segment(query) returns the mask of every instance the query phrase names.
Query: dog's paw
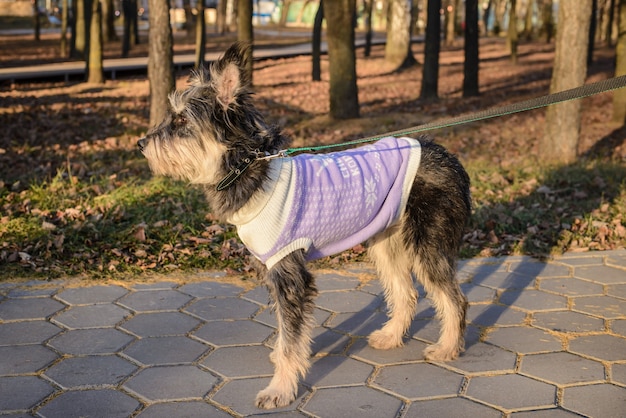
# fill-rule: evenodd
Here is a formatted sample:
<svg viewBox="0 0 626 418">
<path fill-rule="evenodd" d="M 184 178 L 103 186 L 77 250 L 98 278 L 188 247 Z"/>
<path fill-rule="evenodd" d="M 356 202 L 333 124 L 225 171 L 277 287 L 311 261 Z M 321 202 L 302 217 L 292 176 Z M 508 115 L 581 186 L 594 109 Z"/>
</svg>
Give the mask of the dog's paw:
<svg viewBox="0 0 626 418">
<path fill-rule="evenodd" d="M 288 405 L 295 400 L 295 393 L 291 392 L 282 392 L 270 387 L 268 387 L 258 393 L 256 397 L 256 406 L 261 409 L 271 409 L 283 407 Z"/>
<path fill-rule="evenodd" d="M 371 333 L 368 339 L 368 343 L 372 348 L 382 350 L 386 350 L 395 348 L 399 347 L 403 345 L 402 337 L 393 336 L 383 330 L 378 330 Z"/>
<path fill-rule="evenodd" d="M 453 360 L 457 358 L 461 350 L 458 347 L 456 348 L 443 347 L 442 345 L 438 344 L 434 344 L 427 347 L 423 350 L 423 354 L 426 360 L 435 361 L 441 361 L 441 362 Z"/>
</svg>

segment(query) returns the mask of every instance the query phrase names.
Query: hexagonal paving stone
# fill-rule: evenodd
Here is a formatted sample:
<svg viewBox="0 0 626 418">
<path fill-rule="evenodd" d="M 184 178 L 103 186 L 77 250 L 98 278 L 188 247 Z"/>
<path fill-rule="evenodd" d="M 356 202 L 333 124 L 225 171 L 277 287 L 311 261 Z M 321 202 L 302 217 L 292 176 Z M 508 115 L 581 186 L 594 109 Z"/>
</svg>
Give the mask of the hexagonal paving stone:
<svg viewBox="0 0 626 418">
<path fill-rule="evenodd" d="M 476 258 L 477 259 L 460 260 L 458 265 L 457 276 L 462 278 L 464 281 L 467 280 L 477 283 L 496 272 L 508 272 L 508 265 L 497 261 L 487 261 L 483 262 L 481 258 Z"/>
<path fill-rule="evenodd" d="M 243 293 L 241 297 L 257 303 L 261 305 L 267 305 L 271 302 L 269 294 L 265 286 L 258 286 L 254 288 L 244 293 Z"/>
<path fill-rule="evenodd" d="M 197 367 L 189 365 L 183 365 L 181 366 L 162 366 L 149 368 L 142 370 L 135 376 L 130 379 L 124 384 L 124 388 L 140 397 L 149 401 L 169 401 L 201 399 L 210 391 L 217 382 L 217 378 L 207 371 L 201 370 Z"/>
<path fill-rule="evenodd" d="M 383 367 L 374 379 L 374 384 L 388 391 L 405 398 L 414 400 L 438 396 L 454 395 L 458 394 L 464 380 L 463 376 L 430 364 L 424 363 L 407 364 Z"/>
<path fill-rule="evenodd" d="M 0 320 L 7 321 L 30 319 L 28 320 L 41 319 L 45 319 L 66 307 L 66 305 L 54 300 L 47 298 L 39 298 L 35 299 L 27 298 L 22 299 L 7 299 L 0 302 Z"/>
<path fill-rule="evenodd" d="M 578 311 L 607 319 L 614 319 L 626 317 L 626 301 L 608 296 L 591 296 L 589 297 L 578 297 L 573 299 L 574 303 L 572 309 Z"/>
<path fill-rule="evenodd" d="M 314 359 L 310 369 L 304 380 L 310 386 L 317 387 L 364 384 L 373 371 L 373 367 L 362 362 L 343 356 L 328 356 Z"/>
<path fill-rule="evenodd" d="M 236 413 L 243 416 L 249 416 L 253 414 L 267 414 L 268 410 L 259 409 L 255 407 L 255 400 L 257 393 L 266 387 L 270 383 L 270 378 L 254 378 L 250 379 L 240 379 L 229 381 L 212 396 L 211 400 L 219 404 L 232 410 Z M 294 402 L 287 406 L 271 410 L 271 414 L 267 418 L 275 416 L 280 417 L 288 411 L 294 411 L 302 401 L 302 398 L 308 393 L 303 386 L 299 386 L 297 396 Z"/>
<path fill-rule="evenodd" d="M 537 290 L 527 289 L 522 291 L 518 290 L 505 291 L 501 294 L 499 299 L 502 304 L 528 311 L 546 311 L 557 310 L 567 308 L 567 300 L 565 297 L 544 292 Z"/>
<path fill-rule="evenodd" d="M 623 299 L 626 299 L 626 284 L 617 284 L 619 285 L 615 285 L 607 286 L 608 295 Z"/>
<path fill-rule="evenodd" d="M 515 412 L 511 414 L 511 418 L 580 418 L 580 415 L 570 412 L 560 408 L 552 408 L 550 409 L 546 409 L 529 411 L 521 412 Z"/>
<path fill-rule="evenodd" d="M 15 345 L 41 343 L 49 339 L 63 330 L 47 321 L 36 321 L 32 321 L 8 323 L 0 324 L 0 346 L 5 345 Z"/>
<path fill-rule="evenodd" d="M 100 390 L 91 390 L 66 392 L 53 399 L 45 405 L 38 411 L 41 416 L 53 418 L 106 417 L 128 417 L 141 405 L 138 401 L 123 393 L 110 389 L 102 389 Z"/>
<path fill-rule="evenodd" d="M 219 297 L 235 297 L 242 293 L 244 289 L 238 286 L 232 284 L 207 281 L 208 282 L 200 282 L 192 283 L 181 286 L 178 290 L 184 293 L 195 297 L 202 298 L 206 297 L 210 298 Z"/>
<path fill-rule="evenodd" d="M 67 354 L 80 355 L 113 354 L 131 342 L 135 338 L 114 329 L 89 329 L 85 330 L 77 330 L 69 331 L 50 340 L 49 345 L 58 350 Z"/>
<path fill-rule="evenodd" d="M 13 377 L 0 377 L 0 395 L 0 411 L 5 412 L 23 410 L 27 410 L 31 408 L 48 396 L 54 392 L 54 388 L 48 383 L 36 376 L 15 376 Z"/>
<path fill-rule="evenodd" d="M 377 310 L 381 303 L 381 299 L 371 294 L 359 291 L 340 291 L 338 292 L 329 292 L 321 293 L 316 300 L 317 305 L 325 309 L 335 312 L 359 312 L 364 310 L 369 311 Z"/>
<path fill-rule="evenodd" d="M 568 296 L 603 295 L 603 286 L 600 284 L 587 281 L 572 277 L 568 278 L 564 278 L 542 279 L 539 284 L 540 289 Z"/>
<path fill-rule="evenodd" d="M 372 332 L 381 328 L 388 319 L 387 315 L 384 313 L 374 311 L 364 310 L 364 311 L 353 313 L 344 313 L 338 314 L 326 325 L 332 329 L 341 332 L 348 333 L 354 336 L 363 337 L 367 336 Z"/>
<path fill-rule="evenodd" d="M 129 311 L 118 306 L 110 304 L 99 304 L 95 305 L 79 306 L 72 307 L 65 311 L 53 317 L 52 320 L 56 323 L 61 325 L 69 329 L 82 329 L 91 328 L 112 327 L 131 314 Z"/>
<path fill-rule="evenodd" d="M 461 289 L 467 298 L 469 303 L 491 303 L 495 298 L 496 294 L 496 290 L 494 289 L 481 286 L 470 283 L 466 283 L 461 285 Z"/>
<path fill-rule="evenodd" d="M 153 337 L 164 336 L 185 335 L 201 323 L 199 320 L 188 315 L 178 312 L 157 312 L 155 313 L 144 313 L 138 314 L 121 325 L 121 328 L 141 337 Z"/>
<path fill-rule="evenodd" d="M 626 364 L 613 364 L 611 368 L 611 371 L 612 381 L 615 382 L 619 383 L 626 386 Z"/>
<path fill-rule="evenodd" d="M 533 376 L 549 382 L 564 385 L 576 383 L 596 381 L 603 381 L 605 378 L 605 372 L 604 367 L 601 363 L 583 358 L 569 353 L 561 352 L 543 354 L 529 355 L 523 357 L 520 370 L 523 374 Z"/>
<path fill-rule="evenodd" d="M 235 321 L 217 321 L 206 323 L 193 333 L 195 337 L 214 345 L 219 346 L 236 345 L 261 343 L 267 339 L 274 331 L 274 329 L 257 322 L 250 320 L 239 320 Z"/>
<path fill-rule="evenodd" d="M 391 364 L 413 361 L 424 360 L 423 351 L 428 345 L 423 342 L 415 340 L 408 340 L 403 346 L 389 350 L 380 350 L 370 347 L 366 339 L 359 339 L 348 349 L 348 355 L 354 358 L 371 364 L 380 365 L 393 365 Z"/>
<path fill-rule="evenodd" d="M 46 376 L 64 388 L 69 389 L 79 389 L 104 385 L 116 385 L 137 369 L 137 367 L 126 360 L 113 355 L 107 355 L 105 356 L 92 356 L 67 358 L 56 364 L 45 372 Z"/>
<path fill-rule="evenodd" d="M 526 275 L 534 277 L 566 277 L 570 275 L 570 268 L 564 265 L 552 264 L 538 261 L 532 260 L 524 260 L 520 262 L 513 262 L 510 266 L 510 271 L 522 275 Z"/>
<path fill-rule="evenodd" d="M 483 343 L 475 343 L 466 347 L 466 351 L 461 354 L 457 359 L 444 364 L 471 373 L 492 371 L 501 373 L 508 372 L 512 372 L 515 368 L 517 356 L 513 353 L 491 345 Z"/>
<path fill-rule="evenodd" d="M 28 345 L 26 346 L 12 346 L 0 347 L 0 375 L 11 375 L 33 373 L 38 371 L 54 361 L 58 356 L 50 350 L 40 345 Z"/>
<path fill-rule="evenodd" d="M 611 330 L 615 333 L 620 335 L 626 337 L 626 320 L 613 320 L 611 324 Z"/>
<path fill-rule="evenodd" d="M 580 313 L 568 311 L 558 311 L 556 312 L 542 312 L 534 314 L 532 322 L 533 326 L 540 328 L 562 332 L 579 332 L 604 331 L 604 321 L 598 318 L 594 318 Z"/>
<path fill-rule="evenodd" d="M 314 327 L 312 334 L 313 341 L 311 347 L 313 357 L 320 354 L 343 354 L 346 348 L 351 341 L 350 337 L 336 332 L 330 329 L 322 327 Z"/>
<path fill-rule="evenodd" d="M 274 368 L 269 358 L 271 351 L 269 348 L 261 345 L 254 346 L 242 346 L 218 348 L 205 358 L 201 364 L 214 371 L 222 375 L 233 378 L 236 377 L 255 377 L 273 375 Z"/>
<path fill-rule="evenodd" d="M 179 309 L 190 301 L 192 297 L 179 292 L 175 290 L 156 290 L 154 291 L 139 291 L 133 292 L 120 299 L 118 303 L 137 312 L 143 312 L 175 310 Z"/>
<path fill-rule="evenodd" d="M 70 305 L 84 305 L 102 303 L 111 303 L 128 293 L 128 290 L 122 287 L 113 285 L 103 285 L 99 286 L 94 286 L 66 289 L 60 292 L 54 297 Z"/>
<path fill-rule="evenodd" d="M 626 272 L 625 270 L 607 266 L 589 266 L 587 267 L 579 267 L 575 269 L 574 276 L 577 277 L 599 283 L 608 284 L 626 283 Z"/>
<path fill-rule="evenodd" d="M 558 338 L 545 331 L 534 328 L 523 326 L 525 327 L 516 327 L 498 328 L 489 333 L 486 339 L 487 342 L 518 353 L 526 354 L 553 351 L 559 351 L 562 347 L 562 343 Z"/>
<path fill-rule="evenodd" d="M 569 346 L 569 351 L 577 353 L 602 360 L 613 361 L 624 360 L 626 351 L 626 339 L 610 335 L 592 335 L 575 338 L 571 340 Z"/>
<path fill-rule="evenodd" d="M 138 416 L 142 418 L 161 418 L 184 417 L 199 417 L 222 418 L 230 418 L 230 415 L 205 402 L 197 401 L 193 401 L 191 402 L 183 402 L 169 403 L 153 404 L 140 413 Z"/>
<path fill-rule="evenodd" d="M 36 288 L 27 287 L 23 288 L 18 288 L 10 290 L 7 294 L 8 298 L 27 298 L 48 297 L 53 295 L 60 289 L 57 287 L 52 287 Z"/>
<path fill-rule="evenodd" d="M 586 416 L 601 417 L 624 417 L 624 405 L 626 405 L 626 388 L 616 386 L 608 384 L 599 384 L 565 388 L 563 395 L 563 407 Z"/>
<path fill-rule="evenodd" d="M 232 320 L 239 319 L 247 319 L 252 318 L 255 313 L 260 309 L 259 305 L 237 298 L 222 298 L 220 299 L 202 299 L 195 301 L 189 306 L 185 308 L 185 311 L 207 321 L 222 320 L 228 319 Z"/>
<path fill-rule="evenodd" d="M 498 418 L 502 416 L 501 412 L 487 406 L 479 404 L 467 399 L 457 397 L 455 398 L 440 399 L 434 400 L 429 400 L 413 402 L 409 408 L 407 413 L 402 417 L 406 418 L 443 417 L 469 417 L 492 418 Z"/>
<path fill-rule="evenodd" d="M 510 410 L 526 408 L 555 406 L 557 387 L 515 374 L 495 376 L 479 377 L 471 378 L 467 390 L 467 396 L 494 406 Z"/>
<path fill-rule="evenodd" d="M 495 272 L 484 277 L 477 277 L 472 280 L 472 283 L 491 288 L 498 289 L 518 289 L 533 288 L 535 285 L 535 277 L 505 272 Z"/>
<path fill-rule="evenodd" d="M 352 276 L 346 276 L 338 274 L 332 273 L 325 274 L 320 274 L 316 275 L 315 280 L 316 286 L 319 292 L 342 290 L 352 290 L 357 288 L 361 284 L 360 280 L 356 277 Z"/>
<path fill-rule="evenodd" d="M 146 366 L 190 363 L 194 361 L 210 349 L 208 346 L 184 336 L 173 336 L 169 337 L 150 337 L 141 339 L 128 346 L 122 353 Z"/>
<path fill-rule="evenodd" d="M 315 392 L 311 399 L 301 408 L 305 411 L 321 417 L 350 417 L 357 416 L 360 418 L 365 418 L 370 417 L 375 418 L 396 416 L 402 406 L 402 402 L 398 399 L 386 394 L 370 388 L 361 386 L 349 387 L 321 389 Z"/>
<path fill-rule="evenodd" d="M 499 326 L 520 325 L 525 323 L 526 313 L 505 306 L 489 304 L 490 305 L 470 305 L 467 314 L 467 320 L 472 323 L 478 326 Z"/>
</svg>

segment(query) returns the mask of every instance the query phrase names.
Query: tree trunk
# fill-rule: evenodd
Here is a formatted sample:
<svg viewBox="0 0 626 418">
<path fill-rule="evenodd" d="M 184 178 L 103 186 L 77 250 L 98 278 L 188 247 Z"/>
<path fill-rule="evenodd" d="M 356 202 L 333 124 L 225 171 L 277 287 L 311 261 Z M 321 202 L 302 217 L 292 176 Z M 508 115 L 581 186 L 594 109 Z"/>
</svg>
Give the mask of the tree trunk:
<svg viewBox="0 0 626 418">
<path fill-rule="evenodd" d="M 238 40 L 253 45 L 253 27 L 252 23 L 253 7 L 252 0 L 238 0 Z M 253 60 L 252 53 L 253 49 L 252 47 L 247 50 L 248 55 L 246 58 L 246 71 L 249 77 L 250 83 L 252 83 L 253 69 Z"/>
<path fill-rule="evenodd" d="M 596 28 L 597 22 L 598 4 L 597 0 L 592 0 L 592 9 L 590 22 L 589 29 L 589 36 L 587 54 L 587 66 L 591 66 L 593 62 L 593 55 L 595 43 Z"/>
<path fill-rule="evenodd" d="M 606 30 L 606 44 L 608 47 L 612 47 L 612 37 L 614 24 L 615 4 L 615 0 L 609 0 L 609 7 L 608 20 Z M 620 11 L 621 9 L 621 0 L 620 1 Z"/>
<path fill-rule="evenodd" d="M 371 53 L 372 39 L 373 34 L 372 23 L 372 16 L 373 4 L 375 0 L 364 0 L 364 9 L 363 13 L 365 22 L 365 35 L 364 56 L 369 57 Z"/>
<path fill-rule="evenodd" d="M 509 49 L 511 62 L 514 64 L 517 64 L 518 56 L 517 52 L 518 42 L 517 21 L 516 4 L 516 0 L 511 0 L 510 4 L 509 15 L 509 23 L 507 37 L 507 44 Z"/>
<path fill-rule="evenodd" d="M 353 22 L 356 6 L 356 0 L 323 0 L 327 25 L 330 83 L 330 113 L 333 118 L 344 119 L 359 117 L 358 91 L 356 77 L 355 36 Z"/>
<path fill-rule="evenodd" d="M 466 21 L 464 33 L 465 38 L 464 47 L 464 70 L 463 93 L 463 97 L 475 96 L 479 95 L 479 39 L 478 16 L 478 0 L 466 0 L 465 5 L 465 19 Z"/>
<path fill-rule="evenodd" d="M 411 29 L 410 25 L 411 19 L 411 7 L 412 3 L 406 0 L 390 0 L 388 15 L 387 40 L 385 50 L 385 59 L 389 64 L 393 65 L 395 69 L 406 68 L 416 63 L 416 61 L 411 51 Z"/>
<path fill-rule="evenodd" d="M 60 51 L 62 57 L 67 58 L 69 53 L 68 48 L 67 38 L 68 20 L 69 12 L 68 14 L 69 0 L 62 0 L 61 7 L 62 7 L 61 26 L 61 38 Z"/>
<path fill-rule="evenodd" d="M 619 76 L 626 75 L 626 0 L 619 0 L 618 9 L 618 36 L 616 46 L 616 61 L 615 76 Z M 621 89 L 613 91 L 613 121 L 622 124 L 626 124 L 626 89 Z"/>
<path fill-rule="evenodd" d="M 101 5 L 102 9 L 102 20 L 103 24 L 102 29 L 102 36 L 104 42 L 110 42 L 118 40 L 117 34 L 116 34 L 114 22 L 115 22 L 115 11 L 114 4 L 113 0 L 104 0 Z"/>
<path fill-rule="evenodd" d="M 168 104 L 168 95 L 175 89 L 175 84 L 173 62 L 173 39 L 170 21 L 168 0 L 149 0 L 149 34 L 148 75 L 150 87 L 150 125 L 154 126 L 162 121 L 166 115 Z"/>
<path fill-rule="evenodd" d="M 456 10 L 456 0 L 446 0 L 445 3 L 444 17 L 445 29 L 445 46 L 453 46 L 455 42 L 455 38 Z"/>
<path fill-rule="evenodd" d="M 534 0 L 528 0 L 525 16 L 524 27 L 523 35 L 525 40 L 530 41 L 533 39 L 533 26 L 532 22 L 533 12 Z"/>
<path fill-rule="evenodd" d="M 88 75 L 87 82 L 93 84 L 104 84 L 103 61 L 102 19 L 100 0 L 92 0 L 92 8 L 90 28 L 90 38 L 88 52 Z"/>
<path fill-rule="evenodd" d="M 227 0 L 218 0 L 216 12 L 216 32 L 222 36 L 226 31 L 226 18 Z"/>
<path fill-rule="evenodd" d="M 191 32 L 192 31 L 194 26 L 193 23 L 193 17 L 192 10 L 190 2 L 190 0 L 182 0 L 184 13 L 185 17 L 185 22 L 183 27 L 187 34 L 187 36 L 190 36 Z"/>
<path fill-rule="evenodd" d="M 495 0 L 488 0 L 488 2 L 483 14 L 482 18 L 483 22 L 483 31 L 486 36 L 489 32 L 489 20 L 493 6 L 493 1 Z"/>
<path fill-rule="evenodd" d="M 542 9 L 542 31 L 546 38 L 546 43 L 550 43 L 552 39 L 554 32 L 554 27 L 553 10 L 553 0 L 543 0 Z"/>
<path fill-rule="evenodd" d="M 420 98 L 425 100 L 436 99 L 438 96 L 438 76 L 439 66 L 440 38 L 441 24 L 439 12 L 441 8 L 441 0 L 428 0 L 427 11 L 427 22 L 424 55 L 424 59 L 422 83 L 421 87 Z"/>
<path fill-rule="evenodd" d="M 205 15 L 204 0 L 201 0 L 196 2 L 197 18 L 195 27 L 196 33 L 195 58 L 195 68 L 199 68 L 203 67 L 205 63 L 206 47 L 206 26 Z"/>
<path fill-rule="evenodd" d="M 33 10 L 33 16 L 34 36 L 34 40 L 36 41 L 40 41 L 40 28 L 41 26 L 40 21 L 39 10 L 37 0 L 31 0 L 32 5 L 33 7 L 32 12 Z"/>
<path fill-rule="evenodd" d="M 76 33 L 73 53 L 73 57 L 83 59 L 87 56 L 85 55 L 88 44 L 89 32 L 89 25 L 91 18 L 91 4 L 92 0 L 76 0 L 76 13 L 75 17 L 76 21 L 75 25 Z"/>
<path fill-rule="evenodd" d="M 318 9 L 316 13 L 314 22 L 312 38 L 312 81 L 321 81 L 321 41 L 322 25 L 324 17 L 323 2 L 324 1 L 320 1 Z"/>
<path fill-rule="evenodd" d="M 551 94 L 583 85 L 586 77 L 586 55 L 590 20 L 591 0 L 559 0 L 559 10 L 555 57 L 550 89 Z M 548 108 L 546 115 L 546 124 L 545 133 L 540 144 L 542 154 L 548 162 L 561 163 L 571 163 L 576 160 L 580 129 L 580 122 L 581 100 L 576 100 L 554 105 Z"/>
</svg>

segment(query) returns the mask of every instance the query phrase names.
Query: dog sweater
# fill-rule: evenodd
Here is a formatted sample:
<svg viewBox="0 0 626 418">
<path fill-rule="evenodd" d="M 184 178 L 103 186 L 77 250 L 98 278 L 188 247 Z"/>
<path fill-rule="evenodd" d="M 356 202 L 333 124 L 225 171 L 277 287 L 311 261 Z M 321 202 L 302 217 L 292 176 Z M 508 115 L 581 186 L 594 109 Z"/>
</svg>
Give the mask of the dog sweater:
<svg viewBox="0 0 626 418">
<path fill-rule="evenodd" d="M 236 226 L 241 239 L 251 253 L 270 268 L 288 254 L 299 249 L 305 250 L 307 260 L 312 260 L 341 252 L 363 242 L 397 222 L 403 213 L 420 162 L 421 150 L 419 142 L 413 139 L 388 137 L 366 146 L 328 154 L 302 154 L 294 157 L 274 159 L 270 163 L 269 180 L 262 192 L 258 193 L 241 209 L 227 220 Z"/>
</svg>

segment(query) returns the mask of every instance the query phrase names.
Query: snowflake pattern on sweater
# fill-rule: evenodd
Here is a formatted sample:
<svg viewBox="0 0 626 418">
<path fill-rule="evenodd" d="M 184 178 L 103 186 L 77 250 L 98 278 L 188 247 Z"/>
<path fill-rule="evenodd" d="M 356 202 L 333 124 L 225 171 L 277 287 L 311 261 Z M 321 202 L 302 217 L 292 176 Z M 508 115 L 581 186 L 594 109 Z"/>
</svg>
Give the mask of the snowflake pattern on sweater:
<svg viewBox="0 0 626 418">
<path fill-rule="evenodd" d="M 230 220 L 237 228 L 239 236 L 253 254 L 270 268 L 283 257 L 298 249 L 305 249 L 307 261 L 338 253 L 365 241 L 395 223 L 403 213 L 420 161 L 421 151 L 419 142 L 413 139 L 388 137 L 372 144 L 344 151 L 318 155 L 303 154 L 281 161 L 270 188 L 262 198 L 256 199 Z"/>
</svg>

